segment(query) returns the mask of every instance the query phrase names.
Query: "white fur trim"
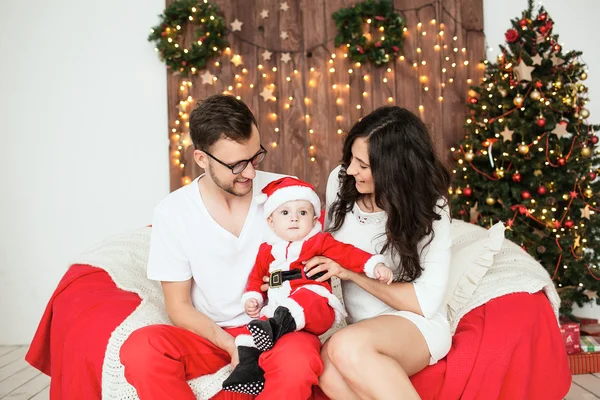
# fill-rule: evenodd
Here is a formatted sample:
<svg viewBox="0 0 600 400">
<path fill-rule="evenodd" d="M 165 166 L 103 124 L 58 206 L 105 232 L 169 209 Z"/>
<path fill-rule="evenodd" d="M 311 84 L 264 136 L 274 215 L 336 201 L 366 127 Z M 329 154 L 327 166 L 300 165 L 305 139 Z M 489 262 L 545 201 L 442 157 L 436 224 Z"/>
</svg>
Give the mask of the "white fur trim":
<svg viewBox="0 0 600 400">
<path fill-rule="evenodd" d="M 379 263 L 385 263 L 386 260 L 384 256 L 379 254 L 373 256 L 365 263 L 364 267 L 364 271 L 366 275 L 370 278 L 375 278 L 374 271 L 375 266 Z"/>
<path fill-rule="evenodd" d="M 305 316 L 303 307 L 294 300 L 290 298 L 288 298 L 282 302 L 281 306 L 287 308 L 291 314 L 294 319 L 296 326 L 296 331 L 302 330 L 305 326 L 306 322 L 305 320 Z"/>
<path fill-rule="evenodd" d="M 263 294 L 255 291 L 250 291 L 245 293 L 244 293 L 241 298 L 241 303 L 244 304 L 247 300 L 252 299 L 256 299 L 258 302 L 260 307 L 261 306 L 265 303 L 264 302 Z"/>
<path fill-rule="evenodd" d="M 305 200 L 310 202 L 313 206 L 315 211 L 315 215 L 320 216 L 321 210 L 321 203 L 319 198 L 315 191 L 308 187 L 304 186 L 289 186 L 277 190 L 270 196 L 268 198 L 264 204 L 264 217 L 267 218 L 280 206 L 286 202 L 296 200 Z"/>
<path fill-rule="evenodd" d="M 273 230 L 269 229 L 265 235 L 265 241 L 274 248 L 278 244 L 283 243 L 286 247 L 289 242 L 286 241 L 277 236 Z M 318 220 L 315 225 L 311 231 L 304 237 L 293 243 L 302 242 L 302 243 L 316 235 L 318 233 L 322 232 L 322 225 Z M 272 255 L 275 257 L 275 254 Z"/>
<path fill-rule="evenodd" d="M 242 346 L 256 348 L 255 342 L 254 341 L 251 335 L 247 334 L 240 334 L 242 335 L 238 335 L 235 339 L 235 346 L 238 347 Z"/>
<path fill-rule="evenodd" d="M 305 285 L 299 288 L 294 292 L 304 289 L 312 291 L 317 294 L 323 297 L 327 298 L 329 305 L 334 309 L 335 317 L 335 324 L 339 323 L 347 316 L 347 312 L 339 299 L 325 287 L 318 285 L 313 285 L 309 285 Z"/>
</svg>

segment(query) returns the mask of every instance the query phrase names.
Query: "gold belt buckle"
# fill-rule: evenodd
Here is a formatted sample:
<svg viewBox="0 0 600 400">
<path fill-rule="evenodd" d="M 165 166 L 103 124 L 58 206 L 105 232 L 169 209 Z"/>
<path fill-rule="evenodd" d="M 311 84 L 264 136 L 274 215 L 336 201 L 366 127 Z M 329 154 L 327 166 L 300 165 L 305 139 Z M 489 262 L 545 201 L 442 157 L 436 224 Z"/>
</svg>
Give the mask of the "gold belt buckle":
<svg viewBox="0 0 600 400">
<path fill-rule="evenodd" d="M 281 287 L 283 283 L 282 276 L 282 272 L 281 270 L 277 270 L 272 272 L 271 272 L 269 280 L 269 286 L 272 288 L 276 288 Z"/>
</svg>

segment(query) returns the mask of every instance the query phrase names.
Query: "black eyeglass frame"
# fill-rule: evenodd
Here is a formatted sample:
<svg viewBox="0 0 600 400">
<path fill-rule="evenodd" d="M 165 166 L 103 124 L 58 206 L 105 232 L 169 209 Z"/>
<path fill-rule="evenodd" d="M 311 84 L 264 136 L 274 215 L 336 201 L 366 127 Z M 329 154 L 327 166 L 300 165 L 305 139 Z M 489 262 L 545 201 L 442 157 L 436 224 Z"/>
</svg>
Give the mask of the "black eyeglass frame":
<svg viewBox="0 0 600 400">
<path fill-rule="evenodd" d="M 237 162 L 232 166 L 220 160 L 208 152 L 209 151 L 201 150 L 205 153 L 210 157 L 222 165 L 230 169 L 233 174 L 237 175 L 243 172 L 247 167 L 250 162 L 255 167 L 259 165 L 264 159 L 268 151 L 261 144 L 260 146 L 261 150 L 255 154 L 252 158 L 246 160 L 242 160 Z M 236 172 L 236 168 L 240 170 Z"/>
</svg>

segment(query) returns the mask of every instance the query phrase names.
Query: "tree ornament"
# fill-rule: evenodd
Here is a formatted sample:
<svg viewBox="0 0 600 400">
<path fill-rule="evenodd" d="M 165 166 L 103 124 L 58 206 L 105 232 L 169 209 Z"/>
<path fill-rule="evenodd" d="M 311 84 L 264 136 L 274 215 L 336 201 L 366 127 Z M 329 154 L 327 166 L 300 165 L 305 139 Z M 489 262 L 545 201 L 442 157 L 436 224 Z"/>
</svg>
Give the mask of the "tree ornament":
<svg viewBox="0 0 600 400">
<path fill-rule="evenodd" d="M 596 173 L 592 171 L 588 174 L 589 180 L 593 181 L 594 180 L 596 179 L 597 175 Z"/>
<path fill-rule="evenodd" d="M 519 183 L 521 180 L 521 176 L 519 172 L 518 171 L 516 172 L 512 175 L 512 179 L 515 183 Z"/>
<path fill-rule="evenodd" d="M 505 174 L 505 171 L 502 169 L 496 169 L 495 173 L 494 173 L 497 178 L 500 179 L 504 178 Z"/>
<path fill-rule="evenodd" d="M 562 199 L 566 201 L 569 200 L 569 195 L 567 194 L 563 194 L 562 197 Z"/>
<path fill-rule="evenodd" d="M 502 97 L 506 97 L 508 93 L 506 89 L 502 88 L 498 90 L 500 94 Z"/>
<path fill-rule="evenodd" d="M 561 89 L 562 87 L 562 81 L 558 80 L 554 82 L 553 81 L 553 86 L 557 89 Z"/>
<path fill-rule="evenodd" d="M 582 157 L 587 158 L 591 156 L 592 154 L 592 149 L 591 151 L 590 147 L 584 146 L 583 148 L 582 146 L 581 153 Z"/>
<path fill-rule="evenodd" d="M 586 80 L 588 76 L 586 72 L 584 72 L 580 75 L 580 79 L 582 80 Z"/>
<path fill-rule="evenodd" d="M 522 144 L 518 146 L 518 151 L 521 155 L 525 155 L 529 153 L 529 146 L 525 145 L 526 144 Z"/>
<path fill-rule="evenodd" d="M 585 189 L 583 193 L 586 198 L 590 198 L 593 197 L 593 193 L 594 194 L 592 189 L 588 187 L 588 188 Z"/>
<path fill-rule="evenodd" d="M 472 194 L 472 189 L 469 187 L 467 187 L 462 190 L 462 194 L 467 197 L 470 197 Z"/>
<path fill-rule="evenodd" d="M 534 89 L 530 94 L 530 98 L 533 100 L 537 101 L 540 100 L 541 96 L 541 94 L 538 90 Z"/>
<path fill-rule="evenodd" d="M 474 152 L 473 151 L 469 151 L 465 153 L 465 158 L 468 162 L 472 162 L 475 156 Z"/>
<path fill-rule="evenodd" d="M 529 191 L 525 190 L 521 192 L 521 198 L 525 200 L 530 199 L 531 197 L 531 195 Z"/>
<path fill-rule="evenodd" d="M 538 169 L 534 170 L 534 176 L 538 177 L 543 175 L 543 174 L 542 170 Z"/>
<path fill-rule="evenodd" d="M 524 102 L 524 99 L 522 95 L 518 94 L 514 97 L 513 102 L 513 104 L 518 107 L 522 107 Z"/>
<path fill-rule="evenodd" d="M 570 220 L 567 220 L 564 225 L 565 227 L 570 229 L 574 227 L 574 221 Z"/>
<path fill-rule="evenodd" d="M 519 24 L 522 28 L 527 26 L 529 22 L 528 20 L 524 18 L 519 21 Z"/>
<path fill-rule="evenodd" d="M 537 247 L 537 252 L 540 254 L 544 254 L 546 251 L 546 247 L 541 245 Z"/>
<path fill-rule="evenodd" d="M 543 185 L 539 187 L 537 191 L 538 194 L 543 196 L 544 195 L 547 193 L 547 188 Z"/>
<path fill-rule="evenodd" d="M 538 15 L 537 20 L 540 21 L 546 21 L 547 19 L 547 13 L 542 13 Z"/>
<path fill-rule="evenodd" d="M 585 119 L 589 117 L 590 115 L 590 113 L 588 109 L 584 108 L 583 107 L 580 111 L 580 113 L 581 117 Z"/>
<path fill-rule="evenodd" d="M 567 160 L 563 157 L 559 157 L 557 161 L 558 165 L 562 166 L 566 165 Z"/>
<path fill-rule="evenodd" d="M 593 144 L 597 144 L 599 140 L 599 138 L 597 136 L 593 135 L 590 139 L 591 143 Z"/>
<path fill-rule="evenodd" d="M 508 43 L 512 43 L 516 42 L 519 38 L 519 34 L 517 30 L 513 29 L 508 29 L 505 34 L 505 38 Z"/>
<path fill-rule="evenodd" d="M 478 103 L 478 99 L 475 97 L 470 97 L 468 100 L 470 104 L 476 104 Z"/>
<path fill-rule="evenodd" d="M 491 206 L 495 205 L 496 201 L 496 199 L 492 197 L 487 197 L 485 201 L 487 205 Z"/>
<path fill-rule="evenodd" d="M 561 51 L 562 47 L 558 44 L 554 44 L 553 49 L 553 51 L 558 53 L 559 52 Z"/>
<path fill-rule="evenodd" d="M 536 125 L 541 128 L 543 128 L 544 127 L 546 123 L 546 119 L 542 116 L 538 116 L 536 119 Z"/>
</svg>

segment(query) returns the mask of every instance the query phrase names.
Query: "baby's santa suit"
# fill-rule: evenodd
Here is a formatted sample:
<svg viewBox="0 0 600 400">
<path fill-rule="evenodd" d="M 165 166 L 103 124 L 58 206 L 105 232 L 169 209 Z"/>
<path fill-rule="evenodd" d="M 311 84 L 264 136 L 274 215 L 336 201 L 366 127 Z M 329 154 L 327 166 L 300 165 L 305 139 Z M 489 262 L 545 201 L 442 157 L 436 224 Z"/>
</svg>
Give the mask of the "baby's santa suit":
<svg viewBox="0 0 600 400">
<path fill-rule="evenodd" d="M 261 319 L 271 318 L 278 305 L 286 307 L 293 316 L 297 330 L 304 330 L 319 335 L 325 332 L 336 322 L 340 321 L 347 314 L 340 300 L 333 294 L 330 282 L 318 282 L 306 276 L 302 262 L 310 260 L 313 256 L 322 256 L 332 259 L 345 268 L 374 278 L 374 269 L 377 264 L 386 261 L 382 255 L 374 255 L 350 245 L 337 241 L 331 234 L 321 232 L 322 226 L 318 221 L 309 234 L 301 240 L 289 242 L 278 237 L 273 233 L 271 238 L 260 246 L 255 264 L 249 276 L 247 288 L 242 298 L 242 304 L 249 299 L 256 299 L 261 307 L 268 298 L 268 303 L 261 311 Z M 318 213 L 320 209 L 320 200 L 310 185 L 293 178 L 283 178 L 278 186 L 278 181 L 272 182 L 277 187 L 271 188 L 267 187 L 262 191 L 270 195 L 265 203 L 265 216 L 269 215 L 283 203 L 293 200 L 309 200 Z M 280 286 L 268 288 L 268 296 L 259 289 L 264 283 L 262 278 L 278 271 L 295 271 L 300 278 L 281 282 Z M 241 337 L 244 346 L 251 344 Z"/>
</svg>

